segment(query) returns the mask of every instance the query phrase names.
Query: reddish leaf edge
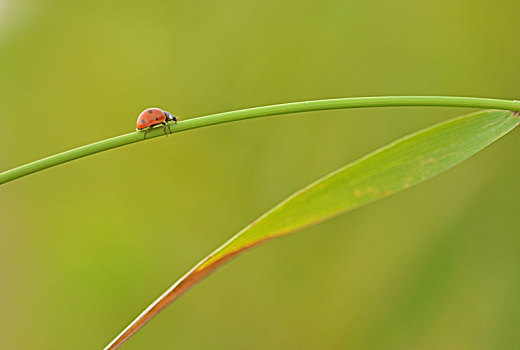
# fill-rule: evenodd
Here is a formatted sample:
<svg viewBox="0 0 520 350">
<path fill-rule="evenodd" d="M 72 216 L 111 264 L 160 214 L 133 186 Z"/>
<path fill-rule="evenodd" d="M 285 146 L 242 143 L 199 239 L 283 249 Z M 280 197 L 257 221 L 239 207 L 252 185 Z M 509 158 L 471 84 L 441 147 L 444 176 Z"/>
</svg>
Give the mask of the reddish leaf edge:
<svg viewBox="0 0 520 350">
<path fill-rule="evenodd" d="M 226 263 L 242 253 L 272 239 L 280 236 L 279 235 L 266 238 L 255 243 L 232 252 L 225 256 L 200 269 L 203 264 L 213 256 L 215 252 L 211 254 L 201 261 L 181 278 L 165 292 L 159 297 L 145 310 L 126 328 L 109 344 L 103 350 L 114 350 L 118 348 L 135 333 L 152 319 L 165 308 L 200 281 Z"/>
</svg>

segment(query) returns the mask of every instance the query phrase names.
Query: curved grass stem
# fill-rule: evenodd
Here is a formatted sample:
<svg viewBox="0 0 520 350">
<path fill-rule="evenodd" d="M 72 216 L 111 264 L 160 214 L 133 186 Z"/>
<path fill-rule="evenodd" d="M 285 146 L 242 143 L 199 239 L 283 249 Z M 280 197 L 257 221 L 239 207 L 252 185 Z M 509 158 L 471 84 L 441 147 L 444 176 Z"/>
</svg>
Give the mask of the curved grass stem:
<svg viewBox="0 0 520 350">
<path fill-rule="evenodd" d="M 183 121 L 172 127 L 172 133 L 229 122 L 261 117 L 313 111 L 354 108 L 381 107 L 420 106 L 462 107 L 509 110 L 520 112 L 520 101 L 481 98 L 442 96 L 381 96 L 377 97 L 365 97 L 343 98 L 297 102 L 258 107 L 220 113 L 204 116 Z M 44 158 L 0 173 L 0 185 L 42 170 L 79 158 L 114 148 L 164 135 L 161 128 L 154 128 L 148 132 L 145 139 L 142 132 L 134 132 L 87 145 Z"/>
</svg>

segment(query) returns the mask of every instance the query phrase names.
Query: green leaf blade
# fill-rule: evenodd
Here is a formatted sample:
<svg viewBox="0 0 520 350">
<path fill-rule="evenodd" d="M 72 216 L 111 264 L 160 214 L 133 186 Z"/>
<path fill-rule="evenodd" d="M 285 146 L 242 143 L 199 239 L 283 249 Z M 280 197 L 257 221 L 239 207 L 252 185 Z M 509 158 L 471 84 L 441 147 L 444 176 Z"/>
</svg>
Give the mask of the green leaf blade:
<svg viewBox="0 0 520 350">
<path fill-rule="evenodd" d="M 253 244 L 258 240 L 284 235 L 316 223 L 410 187 L 426 180 L 456 165 L 479 151 L 517 126 L 520 119 L 511 112 L 503 111 L 484 111 L 457 118 L 410 135 L 396 141 L 332 173 L 308 186 L 290 197 L 237 235 L 208 260 L 204 265 L 209 265 L 215 259 L 246 246 Z"/>
<path fill-rule="evenodd" d="M 420 183 L 458 164 L 514 129 L 520 122 L 519 114 L 506 111 L 491 110 L 479 112 L 450 120 L 402 138 L 328 175 L 297 192 L 245 228 L 204 259 L 171 287 L 152 304 L 104 349 L 109 350 L 116 349 L 153 317 L 179 296 L 218 267 L 246 250 L 270 239 L 291 233 L 400 191 Z"/>
</svg>

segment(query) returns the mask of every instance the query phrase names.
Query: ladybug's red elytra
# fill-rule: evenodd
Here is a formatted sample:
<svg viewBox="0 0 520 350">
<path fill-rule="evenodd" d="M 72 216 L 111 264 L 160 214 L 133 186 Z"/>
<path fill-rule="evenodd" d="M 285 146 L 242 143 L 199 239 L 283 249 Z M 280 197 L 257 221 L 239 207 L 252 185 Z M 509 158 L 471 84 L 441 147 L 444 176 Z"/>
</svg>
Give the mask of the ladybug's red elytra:
<svg viewBox="0 0 520 350">
<path fill-rule="evenodd" d="M 146 137 L 146 133 L 153 127 L 160 124 L 164 125 L 164 131 L 166 135 L 166 125 L 170 133 L 172 133 L 168 122 L 173 122 L 177 123 L 177 118 L 172 114 L 168 112 L 162 110 L 158 108 L 148 108 L 142 112 L 139 116 L 137 120 L 137 125 L 136 129 L 139 131 L 148 128 L 145 132 L 144 137 Z"/>
</svg>

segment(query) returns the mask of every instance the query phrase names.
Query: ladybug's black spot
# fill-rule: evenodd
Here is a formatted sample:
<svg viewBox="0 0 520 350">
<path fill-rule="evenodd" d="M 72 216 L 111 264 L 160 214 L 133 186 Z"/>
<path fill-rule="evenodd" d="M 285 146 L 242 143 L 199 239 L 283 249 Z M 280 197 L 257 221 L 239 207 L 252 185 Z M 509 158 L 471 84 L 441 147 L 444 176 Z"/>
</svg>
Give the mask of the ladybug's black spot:
<svg viewBox="0 0 520 350">
<path fill-rule="evenodd" d="M 150 115 L 153 111 L 152 110 L 148 110 L 148 112 Z"/>
<path fill-rule="evenodd" d="M 157 121 L 158 119 L 156 116 L 155 120 Z"/>
<path fill-rule="evenodd" d="M 145 124 L 145 120 L 143 118 L 141 122 L 143 124 Z"/>
</svg>

